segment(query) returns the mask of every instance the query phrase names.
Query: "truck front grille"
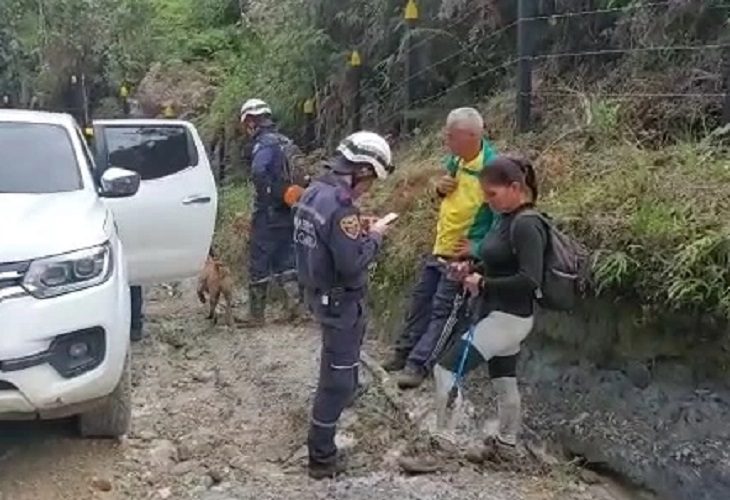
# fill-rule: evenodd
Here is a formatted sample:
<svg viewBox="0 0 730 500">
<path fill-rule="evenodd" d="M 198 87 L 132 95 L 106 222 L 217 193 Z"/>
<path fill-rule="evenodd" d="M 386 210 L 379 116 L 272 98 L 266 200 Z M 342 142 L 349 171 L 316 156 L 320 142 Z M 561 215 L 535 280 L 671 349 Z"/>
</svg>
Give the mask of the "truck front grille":
<svg viewBox="0 0 730 500">
<path fill-rule="evenodd" d="M 0 290 L 7 288 L 19 286 L 21 284 L 29 266 L 29 262 L 18 262 L 16 263 L 0 264 Z"/>
</svg>

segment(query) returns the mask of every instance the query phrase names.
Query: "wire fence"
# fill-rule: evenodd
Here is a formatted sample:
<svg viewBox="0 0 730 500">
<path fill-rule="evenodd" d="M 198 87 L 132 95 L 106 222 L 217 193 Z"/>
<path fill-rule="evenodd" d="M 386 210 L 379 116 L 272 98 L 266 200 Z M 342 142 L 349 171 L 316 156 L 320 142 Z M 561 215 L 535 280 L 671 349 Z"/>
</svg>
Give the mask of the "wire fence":
<svg viewBox="0 0 730 500">
<path fill-rule="evenodd" d="M 634 2 L 629 5 L 572 11 L 538 12 L 539 7 L 551 3 L 519 0 L 517 19 L 501 20 L 501 26 L 489 29 L 481 26 L 469 37 L 463 34 L 473 19 L 484 19 L 479 14 L 486 5 L 481 2 L 456 14 L 451 21 L 432 22 L 428 29 L 419 30 L 419 20 L 407 19 L 399 60 L 404 66 L 380 70 L 375 79 L 391 82 L 387 87 L 367 88 L 360 67 L 353 67 L 356 98 L 346 104 L 357 119 L 351 122 L 352 128 L 359 128 L 363 117 L 366 126 L 382 130 L 410 131 L 417 127 L 421 116 L 435 103 L 449 98 L 449 103 L 473 104 L 500 90 L 514 90 L 516 101 L 515 120 L 520 131 L 532 130 L 538 125 L 532 112 L 537 101 L 564 100 L 567 107 L 576 97 L 614 101 L 670 100 L 686 102 L 702 100 L 717 123 L 730 123 L 730 37 L 727 32 L 730 3 L 705 4 L 699 11 L 683 12 L 683 18 L 694 16 L 711 25 L 716 34 L 701 33 L 694 37 L 662 33 L 652 37 L 650 32 L 637 34 L 625 26 L 626 20 L 637 16 L 650 22 L 678 7 L 674 1 Z M 457 47 L 447 53 L 432 57 L 433 48 L 446 40 L 460 39 Z M 668 78 L 648 82 L 647 75 L 680 74 L 683 70 L 685 76 L 694 73 L 702 74 L 675 81 Z M 620 65 L 633 62 L 646 70 L 636 76 Z M 606 37 L 605 32 L 615 32 L 624 28 L 630 36 Z M 585 36 L 585 31 L 592 29 L 598 25 L 591 37 Z M 456 70 L 449 77 L 442 74 L 449 68 Z"/>
</svg>

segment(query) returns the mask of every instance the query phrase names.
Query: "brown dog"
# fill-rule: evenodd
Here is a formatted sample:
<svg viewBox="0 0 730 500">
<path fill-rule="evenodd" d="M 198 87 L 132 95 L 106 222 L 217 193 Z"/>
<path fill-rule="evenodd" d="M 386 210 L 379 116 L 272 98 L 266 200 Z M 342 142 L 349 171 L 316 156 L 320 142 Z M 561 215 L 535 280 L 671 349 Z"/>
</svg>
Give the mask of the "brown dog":
<svg viewBox="0 0 730 500">
<path fill-rule="evenodd" d="M 226 321 L 229 327 L 233 325 L 233 319 L 232 304 L 234 285 L 233 279 L 230 270 L 222 262 L 211 255 L 209 255 L 199 278 L 198 288 L 197 292 L 201 303 L 206 304 L 206 293 L 208 296 L 210 308 L 208 317 L 215 325 L 217 322 L 216 309 L 221 296 L 225 297 L 226 305 Z"/>
</svg>

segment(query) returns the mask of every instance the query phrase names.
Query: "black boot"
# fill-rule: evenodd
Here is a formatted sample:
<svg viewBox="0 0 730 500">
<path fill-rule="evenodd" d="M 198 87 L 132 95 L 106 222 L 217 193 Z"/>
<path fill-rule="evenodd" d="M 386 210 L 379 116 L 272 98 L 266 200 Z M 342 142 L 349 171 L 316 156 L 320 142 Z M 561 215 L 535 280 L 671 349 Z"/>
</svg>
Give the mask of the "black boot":
<svg viewBox="0 0 730 500">
<path fill-rule="evenodd" d="M 403 370 L 405 368 L 407 360 L 407 355 L 396 351 L 387 359 L 383 365 L 383 369 L 389 372 L 395 372 Z"/>
<path fill-rule="evenodd" d="M 263 326 L 265 322 L 265 311 L 267 295 L 268 283 L 264 283 L 262 284 L 250 285 L 249 290 L 249 313 L 248 317 L 240 319 L 236 319 L 236 323 L 245 328 L 254 328 Z"/>
<path fill-rule="evenodd" d="M 425 379 L 427 374 L 424 369 L 417 366 L 408 365 L 404 370 L 397 378 L 397 384 L 400 389 L 413 389 L 419 387 Z"/>
<path fill-rule="evenodd" d="M 130 337 L 131 341 L 136 342 L 142 340 L 143 336 L 143 320 L 144 318 L 142 310 L 143 306 L 143 297 L 142 288 L 138 286 L 130 286 L 131 312 L 131 320 Z"/>
<path fill-rule="evenodd" d="M 347 470 L 347 463 L 345 457 L 341 455 L 338 455 L 334 462 L 326 463 L 321 463 L 313 461 L 310 458 L 308 469 L 309 477 L 316 480 L 320 480 L 330 478 L 334 478 Z"/>
</svg>

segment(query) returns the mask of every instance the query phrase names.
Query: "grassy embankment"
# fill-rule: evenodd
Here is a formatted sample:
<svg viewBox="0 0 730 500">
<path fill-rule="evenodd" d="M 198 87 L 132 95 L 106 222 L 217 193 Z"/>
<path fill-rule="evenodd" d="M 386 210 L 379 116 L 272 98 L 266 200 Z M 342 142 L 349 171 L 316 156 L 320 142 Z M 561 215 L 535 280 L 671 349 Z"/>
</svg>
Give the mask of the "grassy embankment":
<svg viewBox="0 0 730 500">
<path fill-rule="evenodd" d="M 601 101 L 577 100 L 575 108 L 563 107 L 547 123 L 553 123 L 538 133 L 519 136 L 512 133 L 512 96 L 502 94 L 483 107 L 491 135 L 500 151 L 521 151 L 538 158 L 536 164 L 541 183 L 540 207 L 558 219 L 573 234 L 595 251 L 595 291 L 598 295 L 634 304 L 641 304 L 647 318 L 664 311 L 678 311 L 727 319 L 730 315 L 730 148 L 709 132 L 705 139 L 675 143 L 658 148 L 644 147 L 622 128 L 620 105 Z M 405 298 L 420 258 L 432 244 L 438 201 L 432 196 L 431 179 L 438 174 L 441 156 L 440 140 L 434 131 L 425 131 L 420 137 L 398 151 L 398 173 L 364 202 L 367 206 L 378 207 L 379 214 L 394 210 L 402 215 L 391 235 L 384 253 L 373 272 L 372 299 L 380 334 L 387 337 L 402 319 Z M 245 186 L 225 189 L 217 240 L 225 257 L 240 268 L 249 197 Z"/>
</svg>

